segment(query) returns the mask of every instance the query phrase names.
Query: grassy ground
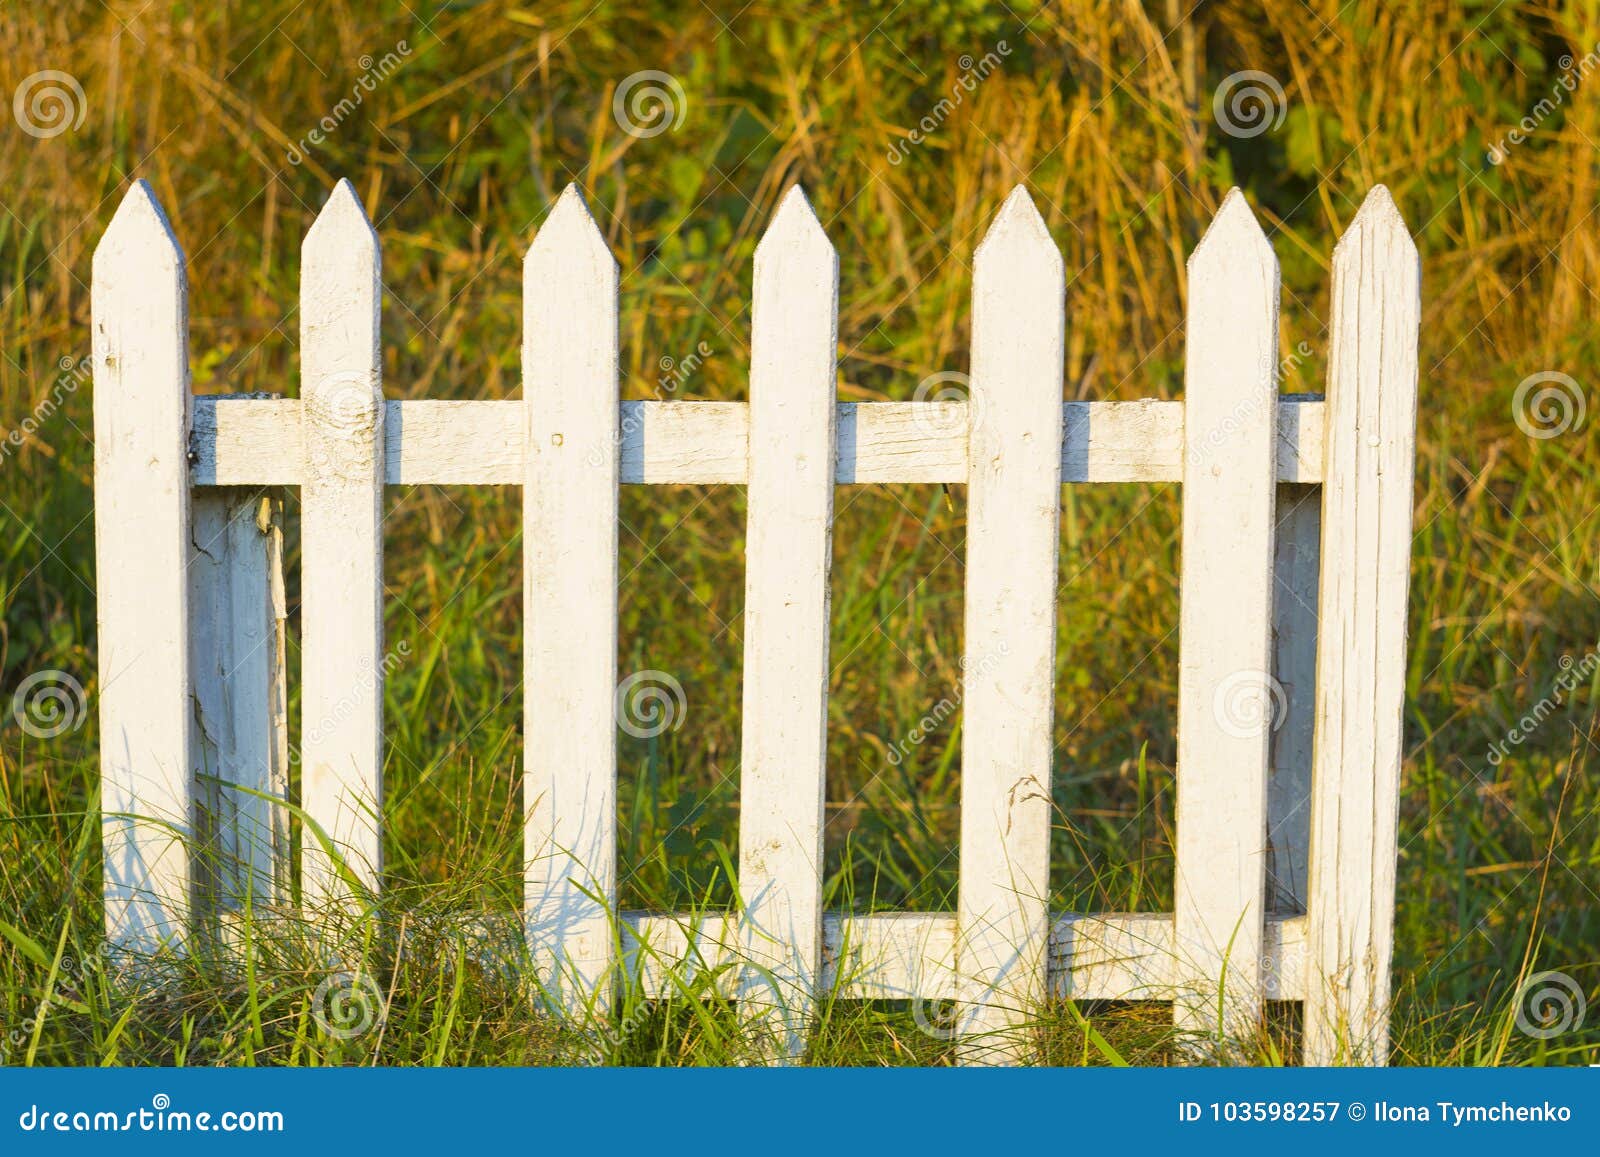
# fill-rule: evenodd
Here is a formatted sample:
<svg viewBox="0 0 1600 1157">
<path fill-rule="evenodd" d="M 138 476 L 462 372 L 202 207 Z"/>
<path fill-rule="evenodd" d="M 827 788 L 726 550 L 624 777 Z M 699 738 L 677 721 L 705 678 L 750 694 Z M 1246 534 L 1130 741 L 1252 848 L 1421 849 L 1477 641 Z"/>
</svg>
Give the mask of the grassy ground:
<svg viewBox="0 0 1600 1157">
<path fill-rule="evenodd" d="M 1539 439 L 1513 391 L 1530 373 L 1567 373 L 1583 398 L 1597 379 L 1600 163 L 1600 4 L 1496 5 L 1443 0 L 1207 4 L 934 0 L 731 4 L 249 0 L 225 5 L 66 0 L 0 13 L 0 90 L 46 68 L 70 72 L 83 90 L 82 122 L 51 138 L 0 131 L 0 427 L 20 432 L 0 461 L 0 691 L 50 669 L 79 679 L 92 709 L 54 739 L 0 729 L 0 1046 L 8 1063 L 529 1063 L 570 1057 L 574 1042 L 429 926 L 366 929 L 388 1019 L 348 1040 L 324 1031 L 310 1014 L 328 969 L 301 935 L 281 931 L 253 974 L 197 957 L 182 989 L 135 998 L 107 983 L 98 961 L 94 586 L 89 391 L 68 368 L 87 355 L 89 255 L 130 175 L 152 181 L 189 253 L 193 376 L 198 391 L 295 390 L 299 242 L 336 176 L 353 179 L 385 241 L 386 390 L 390 397 L 516 397 L 520 254 L 565 183 L 583 184 L 622 266 L 624 397 L 743 398 L 752 248 L 787 182 L 802 180 L 841 255 L 840 396 L 906 400 L 928 374 L 966 368 L 971 251 L 1010 186 L 1027 180 L 1068 263 L 1069 397 L 1180 397 L 1185 258 L 1230 183 L 1244 185 L 1283 262 L 1283 349 L 1307 344 L 1284 389 L 1316 390 L 1325 366 L 1328 254 L 1369 185 L 1389 184 L 1423 251 L 1425 305 L 1397 939 L 1396 1060 L 1410 1064 L 1600 1061 L 1600 1011 L 1548 1038 L 1518 1030 L 1519 986 L 1554 970 L 1600 1000 L 1600 781 L 1595 762 L 1597 422 Z M 506 493 L 441 487 L 391 490 L 386 542 L 389 640 L 410 650 L 388 685 L 388 884 L 421 914 L 512 910 L 519 894 L 519 509 Z M 963 493 L 901 485 L 840 491 L 834 557 L 827 884 L 835 907 L 951 909 L 955 885 L 960 714 L 953 714 L 895 767 L 885 753 L 959 684 Z M 1175 486 L 1069 487 L 1063 498 L 1053 885 L 1061 909 L 1171 910 L 1179 495 Z M 649 741 L 621 737 L 623 904 L 656 909 L 727 905 L 736 850 L 743 496 L 737 488 L 632 488 L 623 493 L 620 671 L 667 670 L 685 687 L 686 724 Z M 735 1022 L 713 993 L 690 989 L 653 1008 L 629 996 L 606 1055 L 626 1064 L 720 1063 L 743 1055 Z M 1038 1013 L 1051 1063 L 1162 1062 L 1172 1055 L 1160 1009 L 1058 1006 Z M 949 1049 L 905 1007 L 840 1003 L 827 1008 L 812 1060 L 855 1064 L 938 1063 Z M 677 130 L 636 138 L 612 114 L 617 83 L 644 68 L 673 74 L 687 101 Z M 1283 122 L 1254 137 L 1220 132 L 1211 97 L 1225 76 L 1266 72 L 1285 90 Z M 1293 1054 L 1294 1016 L 1285 1010 L 1254 1052 L 1265 1063 Z M 1490 757 L 1541 700 L 1543 723 Z M 961 81 L 988 53 L 1001 63 L 969 90 Z M 399 62 L 366 92 L 359 79 L 389 54 Z"/>
</svg>

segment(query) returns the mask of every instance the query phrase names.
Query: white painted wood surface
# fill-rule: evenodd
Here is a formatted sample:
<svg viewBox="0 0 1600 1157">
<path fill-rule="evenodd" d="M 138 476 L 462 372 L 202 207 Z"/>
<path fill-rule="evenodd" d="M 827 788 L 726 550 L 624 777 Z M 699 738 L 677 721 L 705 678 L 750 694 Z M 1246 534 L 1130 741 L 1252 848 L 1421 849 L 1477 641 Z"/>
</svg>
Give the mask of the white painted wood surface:
<svg viewBox="0 0 1600 1157">
<path fill-rule="evenodd" d="M 790 189 L 755 252 L 746 553 L 739 881 L 746 962 L 740 1000 L 750 1025 L 774 1058 L 792 1060 L 803 1056 L 821 967 L 824 798 L 827 752 L 830 574 L 835 455 L 838 258 L 799 186 Z"/>
<path fill-rule="evenodd" d="M 184 255 L 150 187 L 140 180 L 128 190 L 94 254 L 91 292 L 94 370 L 95 508 L 104 901 L 107 940 L 111 945 L 141 954 L 182 940 L 190 913 L 191 873 L 186 841 L 192 832 L 190 667 L 187 641 L 190 498 L 186 457 L 191 395 L 187 356 L 187 291 Z"/>
<path fill-rule="evenodd" d="M 1172 999 L 1186 1028 L 1249 1034 L 1264 999 L 1306 999 L 1307 1063 L 1385 1058 L 1420 296 L 1415 249 L 1385 191 L 1375 189 L 1336 252 L 1330 398 L 1276 396 L 1276 262 L 1242 200 L 1232 194 L 1192 261 L 1186 400 L 1062 403 L 1064 292 L 1060 257 L 1024 191 L 1012 194 L 976 255 L 972 402 L 839 403 L 834 400 L 838 261 L 798 192 L 790 194 L 759 251 L 751 403 L 620 402 L 616 265 L 575 189 L 564 193 L 525 261 L 524 398 L 507 401 L 382 400 L 379 245 L 352 189 L 342 182 L 307 238 L 303 279 L 303 399 L 188 396 L 183 257 L 147 186 L 132 188 L 94 258 L 97 549 L 100 595 L 107 930 L 113 942 L 147 949 L 180 936 L 193 892 L 187 855 L 197 775 L 283 791 L 282 592 L 277 528 L 248 519 L 248 488 L 301 486 L 305 567 L 304 798 L 368 888 L 381 873 L 382 505 L 385 484 L 504 484 L 524 487 L 526 801 L 524 929 L 554 1001 L 570 1011 L 607 1009 L 616 965 L 659 995 L 699 969 L 725 968 L 718 985 L 776 1028 L 778 1058 L 798 1057 L 815 994 L 957 1002 L 965 1063 L 1024 1059 L 1027 1021 L 1046 997 Z M 833 484 L 970 482 L 959 911 L 844 916 L 821 912 L 830 528 Z M 1178 785 L 1178 887 L 1174 914 L 1049 915 L 1048 880 L 1058 488 L 1060 482 L 1183 481 L 1185 509 Z M 699 916 L 616 912 L 617 489 L 620 483 L 750 485 L 740 912 Z M 223 793 L 205 801 L 237 870 L 202 882 L 226 904 L 276 894 L 285 878 L 280 810 Z M 345 894 L 308 841 L 307 897 Z"/>
<path fill-rule="evenodd" d="M 390 400 L 386 406 L 386 481 L 390 484 L 523 484 L 525 440 L 518 401 Z M 620 402 L 621 456 L 620 481 L 625 484 L 747 484 L 749 409 L 744 402 Z M 935 403 L 838 403 L 836 480 L 840 483 L 963 483 L 968 475 L 964 402 Z M 1064 403 L 1063 482 L 1182 481 L 1184 403 L 1177 401 Z M 292 399 L 199 396 L 194 399 L 196 485 L 299 485 L 302 479 L 301 402 Z M 1321 479 L 1324 403 L 1318 398 L 1283 397 L 1279 410 L 1278 479 L 1311 484 Z M 951 411 L 937 420 L 927 415 L 936 406 Z"/>
<path fill-rule="evenodd" d="M 1046 992 L 1056 586 L 1063 431 L 1064 273 L 1060 254 L 1025 189 L 1019 186 L 1007 200 L 975 254 L 969 439 L 959 894 L 958 968 L 966 1006 L 959 1017 L 965 1063 L 996 1063 L 1024 1059 L 1032 1052 L 1025 1028 Z"/>
<path fill-rule="evenodd" d="M 857 999 L 959 1001 L 963 995 L 956 968 L 957 919 L 954 913 L 904 912 L 863 915 L 830 913 L 824 915 L 825 950 L 823 984 L 842 998 Z"/>
<path fill-rule="evenodd" d="M 963 994 L 956 968 L 957 915 L 948 911 L 862 914 L 824 913 L 824 953 L 819 985 L 841 999 L 953 1001 Z M 1049 919 L 1048 991 L 1057 998 L 1081 1000 L 1169 1000 L 1181 977 L 1172 914 L 1057 914 Z M 696 980 L 737 963 L 741 949 L 736 915 L 634 912 L 622 913 L 622 968 L 648 997 L 681 994 Z M 1303 998 L 1305 917 L 1272 918 L 1267 919 L 1262 947 L 1268 964 L 1262 983 L 1273 999 L 1295 1000 Z"/>
<path fill-rule="evenodd" d="M 576 186 L 569 185 L 540 229 L 525 259 L 522 369 L 528 454 L 523 499 L 524 595 L 525 917 L 528 943 L 551 1001 L 570 1010 L 609 1008 L 616 890 L 616 741 L 618 536 L 618 269 Z"/>
<path fill-rule="evenodd" d="M 215 910 L 276 905 L 288 899 L 289 814 L 280 802 L 288 799 L 288 749 L 285 656 L 285 602 L 282 575 L 282 499 L 278 494 L 254 488 L 206 488 L 193 494 L 189 635 L 194 701 L 192 757 L 195 761 L 196 825 L 201 836 L 196 875 L 201 892 Z"/>
<path fill-rule="evenodd" d="M 301 352 L 304 450 L 301 501 L 302 575 L 301 805 L 331 846 L 307 832 L 302 840 L 302 886 L 312 907 L 336 900 L 359 905 L 361 892 L 377 893 L 382 870 L 383 574 L 384 407 L 381 380 L 381 263 L 379 242 L 351 183 L 339 182 L 303 243 L 301 283 Z"/>
<path fill-rule="evenodd" d="M 1373 188 L 1333 254 L 1332 342 L 1327 388 L 1329 421 L 1323 494 L 1315 768 L 1311 847 L 1305 1063 L 1386 1063 L 1400 766 L 1405 688 L 1408 582 L 1411 547 L 1420 307 L 1420 268 L 1416 247 L 1386 188 Z"/>
<path fill-rule="evenodd" d="M 1231 190 L 1188 263 L 1183 504 L 1176 790 L 1175 901 L 1177 951 L 1189 974 L 1175 995 L 1176 1025 L 1208 1051 L 1227 1057 L 1234 1042 L 1254 1036 L 1262 1008 L 1260 968 L 1265 892 L 1265 841 L 1269 740 L 1276 702 L 1271 679 L 1271 622 L 1276 486 L 1278 266 L 1274 253 L 1239 190 Z"/>
</svg>

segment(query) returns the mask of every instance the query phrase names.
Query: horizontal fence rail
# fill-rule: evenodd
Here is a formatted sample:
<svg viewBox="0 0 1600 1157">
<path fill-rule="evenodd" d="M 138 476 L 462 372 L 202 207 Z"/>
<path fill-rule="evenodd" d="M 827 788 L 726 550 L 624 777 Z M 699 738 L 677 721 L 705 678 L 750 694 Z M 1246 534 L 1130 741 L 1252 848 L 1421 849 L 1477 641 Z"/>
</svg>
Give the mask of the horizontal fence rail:
<svg viewBox="0 0 1600 1157">
<path fill-rule="evenodd" d="M 477 929 L 484 943 L 515 944 L 554 1013 L 603 1017 L 623 980 L 664 996 L 706 972 L 738 1007 L 771 1062 L 801 1059 L 821 996 L 945 1003 L 964 1063 L 1013 1063 L 1035 1056 L 1030 1018 L 1048 999 L 1165 1000 L 1195 1057 L 1226 1059 L 1259 1029 L 1267 1000 L 1303 1002 L 1305 1063 L 1386 1061 L 1420 307 L 1417 251 L 1386 189 L 1373 189 L 1335 250 L 1327 395 L 1279 394 L 1277 259 L 1242 195 L 1232 191 L 1190 259 L 1184 400 L 1062 401 L 1066 330 L 1072 324 L 1060 254 L 1026 191 L 1013 191 L 974 255 L 972 384 L 967 401 L 841 403 L 836 399 L 839 260 L 800 189 L 789 190 L 756 251 L 750 402 L 626 402 L 619 397 L 619 270 L 575 187 L 561 195 L 524 261 L 523 398 L 461 401 L 387 399 L 381 376 L 381 245 L 352 186 L 341 181 L 304 242 L 300 397 L 190 394 L 184 255 L 148 185 L 127 193 L 94 257 L 96 500 L 106 929 L 111 944 L 139 953 L 180 950 L 204 914 L 291 903 L 370 905 L 383 887 L 383 492 L 386 485 L 519 485 L 524 517 L 524 904 L 519 920 Z M 834 486 L 936 482 L 968 486 L 959 903 L 953 913 L 838 913 L 823 910 L 829 594 Z M 619 911 L 617 872 L 617 502 L 621 484 L 733 484 L 749 488 L 738 908 L 698 915 Z M 1122 482 L 1183 483 L 1175 910 L 1167 913 L 1051 913 L 1049 876 L 1060 485 Z M 297 762 L 288 748 L 282 495 L 300 487 L 302 740 Z M 302 862 L 289 863 L 295 802 Z"/>
<path fill-rule="evenodd" d="M 385 405 L 384 481 L 392 485 L 522 485 L 526 440 L 518 401 L 388 400 Z M 749 480 L 749 406 L 743 402 L 625 401 L 618 406 L 619 480 L 625 484 L 747 484 Z M 965 484 L 968 472 L 966 402 L 837 403 L 835 481 L 841 484 L 924 483 Z M 298 399 L 233 395 L 203 395 L 193 398 L 193 484 L 200 486 L 293 486 L 304 482 L 303 403 Z M 1064 402 L 1061 481 L 1074 483 L 1177 482 L 1184 476 L 1184 403 L 1175 401 Z M 1284 395 L 1278 408 L 1277 480 L 1317 484 L 1322 478 L 1324 403 L 1319 395 Z"/>
<path fill-rule="evenodd" d="M 962 999 L 956 958 L 957 914 L 950 912 L 896 912 L 861 914 L 824 911 L 817 988 L 832 991 L 838 998 L 907 1001 L 926 1006 L 951 1005 Z M 1056 913 L 1048 919 L 1047 991 L 1055 997 L 1092 1001 L 1173 1001 L 1183 978 L 1172 914 Z M 679 994 L 705 979 L 727 995 L 736 995 L 744 978 L 736 970 L 750 949 L 738 913 L 681 913 L 623 910 L 618 917 L 619 970 L 646 997 L 660 998 Z M 1272 1000 L 1297 1001 L 1305 998 L 1306 921 L 1303 916 L 1269 917 L 1264 926 L 1260 968 L 1265 997 Z M 455 940 L 491 965 L 521 936 L 514 923 L 476 917 L 457 926 Z"/>
</svg>

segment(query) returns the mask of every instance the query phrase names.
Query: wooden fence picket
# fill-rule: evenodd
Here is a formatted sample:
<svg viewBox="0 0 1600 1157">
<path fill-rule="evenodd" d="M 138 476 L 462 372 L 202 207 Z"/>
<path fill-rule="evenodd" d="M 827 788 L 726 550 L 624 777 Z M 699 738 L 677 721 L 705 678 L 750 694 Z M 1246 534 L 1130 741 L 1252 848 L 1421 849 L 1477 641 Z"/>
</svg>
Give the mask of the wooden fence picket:
<svg viewBox="0 0 1600 1157">
<path fill-rule="evenodd" d="M 198 489 L 193 496 L 189 639 L 195 708 L 193 750 L 200 852 L 196 883 L 222 911 L 278 904 L 289 898 L 289 817 L 281 802 L 289 799 L 285 626 L 286 612 L 282 576 L 282 498 L 274 491 L 245 487 Z"/>
<path fill-rule="evenodd" d="M 184 254 L 148 184 L 139 180 L 127 192 L 94 255 L 92 297 L 94 364 L 95 503 L 104 900 L 107 940 L 116 947 L 143 954 L 182 940 L 191 914 L 192 754 L 187 569 L 191 536 L 191 508 L 187 461 L 191 391 L 187 355 L 187 288 Z"/>
<path fill-rule="evenodd" d="M 567 187 L 535 238 L 524 262 L 524 326 L 522 362 L 527 450 L 523 505 L 525 678 L 524 899 L 527 940 L 553 1002 L 571 1010 L 607 1008 L 616 942 L 616 749 L 619 415 L 617 265 L 575 185 Z"/>
<path fill-rule="evenodd" d="M 1278 261 L 1240 192 L 1231 191 L 1189 262 L 1185 397 L 1180 401 L 1064 401 L 1066 281 L 1062 256 L 1024 188 L 1009 195 L 974 255 L 970 398 L 965 402 L 838 402 L 839 259 L 798 186 L 786 194 L 756 251 L 749 402 L 620 401 L 618 267 L 576 187 L 565 190 L 531 244 L 524 265 L 521 400 L 383 399 L 380 243 L 351 185 L 340 182 L 303 244 L 301 398 L 189 395 L 184 257 L 149 187 L 138 182 L 125 197 L 94 256 L 95 466 L 106 933 L 111 944 L 145 953 L 181 944 L 199 913 L 287 899 L 285 800 L 297 794 L 333 852 L 303 833 L 306 903 L 362 901 L 382 883 L 383 522 L 385 485 L 482 484 L 522 487 L 524 587 L 524 894 L 518 922 L 548 1006 L 596 1028 L 624 980 L 652 999 L 673 990 L 672 972 L 725 971 L 753 1041 L 768 1061 L 801 1060 L 822 997 L 954 1002 L 956 1059 L 971 1065 L 1030 1060 L 1030 1026 L 1045 1000 L 1166 999 L 1194 1052 L 1225 1058 L 1259 1027 L 1265 1000 L 1304 1001 L 1306 1063 L 1386 1060 L 1420 309 L 1418 254 L 1386 190 L 1374 188 L 1335 252 L 1328 397 L 1278 394 Z M 833 487 L 884 482 L 967 484 L 959 883 L 956 912 L 846 913 L 823 911 Z M 1175 897 L 1172 913 L 1050 912 L 1059 492 L 1061 484 L 1183 482 Z M 639 678 L 670 682 L 654 670 L 618 680 L 618 497 L 621 483 L 748 485 L 738 909 L 690 914 L 618 911 L 617 735 Z M 298 785 L 287 746 L 281 488 L 301 487 L 303 718 Z"/>
<path fill-rule="evenodd" d="M 1416 247 L 1386 188 L 1374 186 L 1334 252 L 1317 667 L 1317 705 L 1311 847 L 1305 1057 L 1307 1064 L 1330 1064 L 1342 1059 L 1379 1064 L 1386 1062 L 1405 673 L 1420 314 L 1420 268 Z"/>
<path fill-rule="evenodd" d="M 743 910 L 742 942 L 749 962 L 741 988 L 741 1000 L 777 1056 L 794 1060 L 802 1054 L 822 963 L 822 888 L 828 682 L 830 569 L 836 440 L 837 257 L 798 185 L 788 192 L 756 251 L 750 401 L 739 883 Z"/>
<path fill-rule="evenodd" d="M 1031 1051 L 1018 1026 L 1030 1019 L 1047 992 L 1048 919 L 1055 619 L 1063 424 L 1065 276 L 1061 255 L 1024 187 L 1010 194 L 974 256 L 971 380 L 968 407 L 969 453 L 957 962 L 966 1006 L 960 1018 L 965 1063 L 998 1063 L 1025 1057 Z"/>
<path fill-rule="evenodd" d="M 341 180 L 311 228 L 303 245 L 301 285 L 301 346 L 305 473 L 302 484 L 302 802 L 306 812 L 332 845 L 331 852 L 313 832 L 302 838 L 302 887 L 308 903 L 317 907 L 333 900 L 355 902 L 351 887 L 376 893 L 382 873 L 383 641 L 383 568 L 384 408 L 381 384 L 381 259 L 378 239 L 351 183 Z"/>
<path fill-rule="evenodd" d="M 1231 1041 L 1252 1035 L 1262 1009 L 1261 968 L 1266 870 L 1265 843 L 1269 740 L 1276 701 L 1271 673 L 1271 628 L 1278 407 L 1277 348 L 1279 273 L 1273 250 L 1238 189 L 1230 191 L 1188 263 L 1183 506 L 1178 704 L 1175 926 L 1180 965 L 1190 970 L 1174 1006 L 1178 1027 L 1226 1055 Z"/>
</svg>

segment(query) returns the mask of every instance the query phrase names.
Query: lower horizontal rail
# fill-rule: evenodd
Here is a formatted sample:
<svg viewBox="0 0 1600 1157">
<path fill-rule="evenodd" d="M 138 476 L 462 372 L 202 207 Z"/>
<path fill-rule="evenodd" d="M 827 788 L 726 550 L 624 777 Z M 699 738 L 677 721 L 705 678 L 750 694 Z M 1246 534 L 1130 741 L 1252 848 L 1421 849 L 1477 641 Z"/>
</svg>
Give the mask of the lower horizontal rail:
<svg viewBox="0 0 1600 1157">
<path fill-rule="evenodd" d="M 823 985 L 845 999 L 948 1000 L 957 996 L 955 965 L 956 914 L 950 913 L 899 913 L 860 915 L 829 913 L 825 916 Z M 1188 974 L 1177 959 L 1173 919 L 1171 914 L 1063 914 L 1052 925 L 1049 968 L 1050 991 L 1056 996 L 1081 1000 L 1171 1000 L 1175 978 Z M 663 996 L 679 990 L 696 976 L 735 963 L 738 957 L 735 914 L 688 915 L 624 912 L 623 963 L 648 996 Z M 1266 922 L 1261 970 L 1265 996 L 1276 1001 L 1304 999 L 1304 917 L 1290 917 Z"/>
<path fill-rule="evenodd" d="M 956 999 L 955 948 L 957 921 L 955 913 L 893 912 L 861 915 L 825 912 L 821 988 L 845 999 L 946 1001 Z M 1054 997 L 1093 1001 L 1171 1001 L 1178 978 L 1192 974 L 1177 958 L 1173 914 L 1057 914 L 1052 923 L 1049 951 L 1049 991 Z M 737 912 L 691 913 L 624 912 L 621 916 L 621 968 L 649 999 L 680 994 L 715 975 L 714 988 L 732 997 L 737 990 L 741 945 Z M 1264 930 L 1260 972 L 1265 999 L 1291 1001 L 1306 998 L 1305 916 L 1268 917 Z M 473 916 L 450 925 L 484 967 L 515 968 L 522 940 L 520 921 L 510 916 Z M 240 912 L 220 912 L 227 941 L 241 947 L 245 941 Z M 254 920 L 271 919 L 266 909 L 257 908 Z M 414 928 L 438 925 L 427 919 Z"/>
<path fill-rule="evenodd" d="M 385 411 L 385 478 L 389 485 L 525 483 L 525 404 L 517 400 L 390 400 Z M 748 478 L 748 406 L 743 402 L 621 402 L 618 429 L 621 482 L 635 484 L 745 484 Z M 840 484 L 967 482 L 967 403 L 966 402 L 839 403 L 835 478 Z M 300 485 L 305 475 L 302 402 L 270 396 L 201 395 L 192 399 L 191 478 L 196 485 Z M 1180 482 L 1184 450 L 1184 403 L 1180 401 L 1064 402 L 1063 482 Z M 1279 398 L 1277 464 L 1279 482 L 1321 482 L 1324 404 L 1318 395 L 1285 395 Z"/>
</svg>

